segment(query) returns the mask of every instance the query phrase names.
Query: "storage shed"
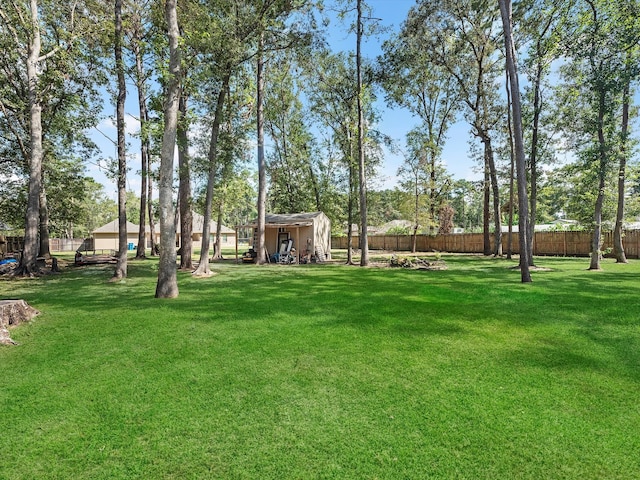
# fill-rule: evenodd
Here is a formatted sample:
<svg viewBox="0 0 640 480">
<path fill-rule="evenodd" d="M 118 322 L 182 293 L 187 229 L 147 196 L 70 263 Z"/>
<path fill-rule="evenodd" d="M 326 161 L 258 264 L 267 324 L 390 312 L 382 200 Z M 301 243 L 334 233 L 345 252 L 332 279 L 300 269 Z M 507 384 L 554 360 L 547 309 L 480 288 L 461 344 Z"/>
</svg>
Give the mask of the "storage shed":
<svg viewBox="0 0 640 480">
<path fill-rule="evenodd" d="M 292 239 L 296 254 L 299 262 L 312 261 L 322 262 L 331 258 L 331 223 L 328 217 L 322 212 L 312 212 L 310 213 L 273 214 L 265 215 L 265 245 L 268 256 L 278 252 L 280 244 L 285 240 Z M 257 246 L 257 219 L 244 226 L 253 228 L 252 246 Z"/>
</svg>

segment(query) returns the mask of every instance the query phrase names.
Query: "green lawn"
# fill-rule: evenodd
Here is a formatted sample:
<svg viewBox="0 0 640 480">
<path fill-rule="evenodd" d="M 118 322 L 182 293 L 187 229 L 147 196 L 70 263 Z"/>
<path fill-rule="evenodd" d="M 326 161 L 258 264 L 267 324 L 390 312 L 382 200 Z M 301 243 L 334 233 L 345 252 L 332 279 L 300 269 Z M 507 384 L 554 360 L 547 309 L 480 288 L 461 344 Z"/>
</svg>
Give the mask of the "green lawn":
<svg viewBox="0 0 640 480">
<path fill-rule="evenodd" d="M 129 262 L 129 278 L 119 284 L 107 283 L 112 266 L 72 268 L 59 275 L 34 280 L 0 281 L 0 298 L 23 298 L 42 313 L 34 322 L 11 331 L 19 346 L 0 348 L 0 479 L 464 479 L 640 479 L 640 261 L 620 266 L 606 259 L 603 272 L 587 272 L 588 259 L 540 258 L 537 263 L 551 270 L 533 273 L 534 284 L 522 285 L 512 262 L 472 256 L 445 256 L 447 271 L 428 271 L 324 265 L 294 266 L 216 265 L 214 277 L 196 280 L 187 273 L 179 273 L 180 297 L 173 300 L 154 300 L 156 261 Z"/>
</svg>

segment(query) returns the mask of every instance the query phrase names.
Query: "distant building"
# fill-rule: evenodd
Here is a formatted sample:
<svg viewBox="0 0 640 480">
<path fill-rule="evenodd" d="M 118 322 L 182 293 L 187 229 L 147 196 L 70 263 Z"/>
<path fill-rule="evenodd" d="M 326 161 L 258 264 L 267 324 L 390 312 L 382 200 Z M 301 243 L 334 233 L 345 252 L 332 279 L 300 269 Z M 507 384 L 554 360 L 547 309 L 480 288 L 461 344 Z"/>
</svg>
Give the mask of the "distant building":
<svg viewBox="0 0 640 480">
<path fill-rule="evenodd" d="M 95 250 L 119 250 L 119 239 L 118 218 L 92 231 Z M 200 247 L 202 236 L 204 217 L 194 211 L 193 216 L 192 241 L 195 248 Z M 137 248 L 139 230 L 139 226 L 127 221 L 127 244 L 130 249 Z M 222 225 L 221 242 L 221 246 L 234 246 L 236 233 L 234 229 Z M 212 220 L 210 224 L 211 245 L 215 241 L 215 237 L 217 228 L 217 223 Z M 159 244 L 160 236 L 160 227 L 158 222 L 155 227 L 154 236 L 154 241 Z M 145 227 L 146 248 L 150 248 L 150 239 L 149 228 Z M 176 232 L 176 247 L 180 247 L 180 226 L 179 223 Z"/>
<path fill-rule="evenodd" d="M 296 254 L 301 258 L 308 255 L 317 257 L 320 261 L 331 258 L 331 223 L 328 217 L 322 212 L 312 212 L 310 213 L 272 214 L 265 215 L 265 244 L 268 255 L 277 252 L 282 241 L 292 239 Z M 251 243 L 252 247 L 257 244 L 257 219 L 241 227 L 249 227 L 254 229 L 254 237 Z"/>
</svg>

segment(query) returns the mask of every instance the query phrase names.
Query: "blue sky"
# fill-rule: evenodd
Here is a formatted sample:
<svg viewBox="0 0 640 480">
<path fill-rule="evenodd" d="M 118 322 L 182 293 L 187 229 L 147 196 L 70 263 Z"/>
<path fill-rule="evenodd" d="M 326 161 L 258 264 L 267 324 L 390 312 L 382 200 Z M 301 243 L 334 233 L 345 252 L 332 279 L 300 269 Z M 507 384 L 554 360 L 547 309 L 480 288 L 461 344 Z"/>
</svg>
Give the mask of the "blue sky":
<svg viewBox="0 0 640 480">
<path fill-rule="evenodd" d="M 385 39 L 399 28 L 411 6 L 416 3 L 412 0 L 368 0 L 368 4 L 372 9 L 372 16 L 379 19 L 382 26 L 389 27 L 387 32 L 381 36 L 366 37 L 363 42 L 363 54 L 367 57 L 373 59 L 382 53 L 381 46 Z M 443 161 L 454 178 L 478 178 L 473 162 L 468 159 L 468 151 L 469 127 L 463 122 L 458 122 L 450 129 L 449 138 L 443 152 Z M 137 99 L 133 85 L 130 84 L 126 105 L 127 119 L 128 164 L 130 169 L 128 176 L 127 188 L 139 194 L 140 186 L 139 173 L 140 167 L 139 144 L 133 135 L 139 131 Z M 403 144 L 406 133 L 419 123 L 407 110 L 386 108 L 381 91 L 377 107 L 380 112 L 380 122 L 376 127 L 382 132 Z M 336 20 L 330 26 L 327 39 L 333 51 L 348 50 L 355 51 L 355 35 L 348 32 L 348 19 L 343 22 Z M 403 160 L 397 156 L 385 151 L 385 158 L 378 172 L 378 178 L 371 182 L 371 188 L 392 188 L 397 182 L 396 173 Z M 114 158 L 116 154 L 115 147 L 116 132 L 113 118 L 106 118 L 93 133 L 93 138 L 102 150 L 102 156 Z M 89 174 L 105 186 L 105 191 L 112 200 L 117 198 L 116 184 L 94 165 L 88 165 Z M 115 108 L 105 96 L 105 116 L 114 116 Z"/>
<path fill-rule="evenodd" d="M 379 24 L 388 30 L 382 35 L 368 37 L 363 40 L 363 54 L 369 58 L 373 59 L 382 54 L 382 44 L 390 36 L 399 30 L 409 10 L 416 2 L 412 0 L 368 0 L 367 4 L 372 8 L 372 17 L 380 19 Z M 449 172 L 457 179 L 476 179 L 480 178 L 473 161 L 469 159 L 469 126 L 463 121 L 458 121 L 449 129 L 448 140 L 443 150 L 442 160 Z M 404 146 L 405 135 L 414 127 L 420 124 L 418 119 L 413 117 L 407 110 L 398 108 L 387 108 L 384 101 L 384 92 L 379 92 L 377 106 L 381 114 L 381 120 L 377 127 L 382 132 L 394 139 Z M 379 177 L 374 185 L 381 188 L 393 188 L 397 182 L 396 172 L 404 159 L 387 151 L 383 164 L 379 171 Z M 355 50 L 356 39 L 354 34 L 349 35 L 346 31 L 349 25 L 338 22 L 332 25 L 332 34 L 328 41 L 334 50 Z"/>
</svg>

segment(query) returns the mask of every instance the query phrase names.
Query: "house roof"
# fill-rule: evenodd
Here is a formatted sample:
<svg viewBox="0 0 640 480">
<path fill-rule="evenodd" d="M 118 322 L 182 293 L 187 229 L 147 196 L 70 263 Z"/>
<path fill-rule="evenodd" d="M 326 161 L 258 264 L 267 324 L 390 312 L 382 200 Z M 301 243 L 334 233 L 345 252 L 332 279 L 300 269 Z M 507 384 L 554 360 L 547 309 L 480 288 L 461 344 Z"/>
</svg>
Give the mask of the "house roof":
<svg viewBox="0 0 640 480">
<path fill-rule="evenodd" d="M 92 233 L 104 234 L 107 233 L 118 233 L 118 219 L 116 219 L 94 230 Z M 201 233 L 203 229 L 204 217 L 200 214 L 193 212 L 193 233 Z M 127 221 L 127 232 L 136 232 L 139 230 L 139 226 L 131 222 Z M 235 230 L 222 225 L 222 234 L 235 234 Z M 210 232 L 215 234 L 217 227 L 217 223 L 211 220 L 210 225 Z M 158 221 L 154 227 L 156 235 L 160 233 L 160 226 Z M 180 225 L 178 224 L 176 233 L 180 233 Z M 149 231 L 149 226 L 145 227 L 145 231 Z"/>
<path fill-rule="evenodd" d="M 116 219 L 94 230 L 92 233 L 118 233 L 119 229 L 118 224 L 118 219 Z M 135 232 L 139 230 L 139 226 L 128 221 L 126 224 L 127 228 L 127 232 Z"/>
<path fill-rule="evenodd" d="M 323 212 L 303 212 L 299 213 L 279 214 L 265 214 L 265 226 L 274 227 L 289 227 L 293 226 L 296 227 L 309 226 L 313 225 L 314 221 L 322 217 L 326 217 Z M 258 222 L 255 218 L 254 220 L 243 226 L 246 227 L 256 227 Z"/>
</svg>

